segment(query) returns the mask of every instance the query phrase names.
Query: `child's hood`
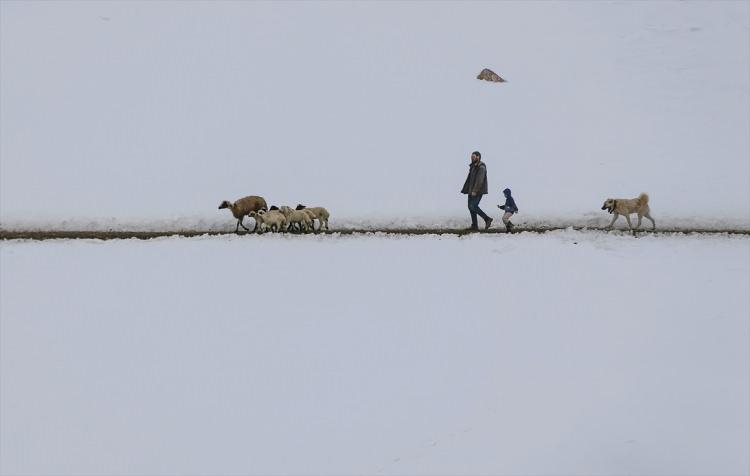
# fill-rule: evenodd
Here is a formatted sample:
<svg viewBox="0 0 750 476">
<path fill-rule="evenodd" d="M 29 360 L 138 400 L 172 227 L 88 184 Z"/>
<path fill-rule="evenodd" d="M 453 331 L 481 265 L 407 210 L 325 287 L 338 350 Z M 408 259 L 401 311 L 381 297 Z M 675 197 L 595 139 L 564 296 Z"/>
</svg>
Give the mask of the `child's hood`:
<svg viewBox="0 0 750 476">
<path fill-rule="evenodd" d="M 503 190 L 503 194 L 507 197 L 511 197 L 511 190 L 508 188 L 507 188 Z"/>
</svg>

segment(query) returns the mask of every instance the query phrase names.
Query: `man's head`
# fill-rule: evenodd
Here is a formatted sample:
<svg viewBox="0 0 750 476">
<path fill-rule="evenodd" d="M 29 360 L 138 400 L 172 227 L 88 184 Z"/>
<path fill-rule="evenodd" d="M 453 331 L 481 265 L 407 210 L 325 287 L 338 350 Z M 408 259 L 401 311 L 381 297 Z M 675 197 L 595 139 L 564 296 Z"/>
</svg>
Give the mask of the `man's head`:
<svg viewBox="0 0 750 476">
<path fill-rule="evenodd" d="M 473 162 L 477 162 L 481 160 L 481 153 L 478 151 L 473 151 L 471 155 L 471 161 Z"/>
</svg>

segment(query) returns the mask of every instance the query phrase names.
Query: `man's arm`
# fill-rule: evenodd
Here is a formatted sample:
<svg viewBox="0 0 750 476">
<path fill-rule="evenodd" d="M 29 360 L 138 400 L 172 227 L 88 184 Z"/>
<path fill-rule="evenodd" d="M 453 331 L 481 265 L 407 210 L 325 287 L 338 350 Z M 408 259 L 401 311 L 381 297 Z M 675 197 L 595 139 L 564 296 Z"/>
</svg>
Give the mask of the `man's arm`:
<svg viewBox="0 0 750 476">
<path fill-rule="evenodd" d="M 476 177 L 473 185 L 472 191 L 472 195 L 480 194 L 486 180 L 486 168 L 483 163 L 478 169 Z"/>
</svg>

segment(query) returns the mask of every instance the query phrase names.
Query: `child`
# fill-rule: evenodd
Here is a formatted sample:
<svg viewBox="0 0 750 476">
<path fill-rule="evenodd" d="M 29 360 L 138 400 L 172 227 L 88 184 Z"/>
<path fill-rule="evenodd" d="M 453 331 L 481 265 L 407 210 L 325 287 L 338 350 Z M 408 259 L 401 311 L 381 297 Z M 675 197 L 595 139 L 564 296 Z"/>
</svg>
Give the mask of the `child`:
<svg viewBox="0 0 750 476">
<path fill-rule="evenodd" d="M 507 232 L 512 232 L 514 225 L 510 220 L 511 216 L 519 211 L 513 198 L 511 195 L 511 190 L 508 188 L 502 191 L 506 198 L 506 201 L 504 205 L 498 205 L 498 209 L 499 208 L 505 211 L 504 215 L 502 216 L 502 220 L 506 227 Z"/>
</svg>

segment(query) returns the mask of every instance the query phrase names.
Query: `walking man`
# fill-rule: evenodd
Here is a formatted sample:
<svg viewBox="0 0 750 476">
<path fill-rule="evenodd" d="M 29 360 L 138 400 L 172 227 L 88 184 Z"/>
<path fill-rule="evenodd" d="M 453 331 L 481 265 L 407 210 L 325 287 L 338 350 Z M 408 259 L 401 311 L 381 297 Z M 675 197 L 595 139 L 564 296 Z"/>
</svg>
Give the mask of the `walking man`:
<svg viewBox="0 0 750 476">
<path fill-rule="evenodd" d="M 479 208 L 479 204 L 483 195 L 488 193 L 488 188 L 486 170 L 486 166 L 481 160 L 481 153 L 475 150 L 471 155 L 471 162 L 469 166 L 469 172 L 465 183 L 460 193 L 468 194 L 468 206 L 471 218 L 471 227 L 466 230 L 473 231 L 478 230 L 477 219 L 477 215 L 481 216 L 485 222 L 485 230 L 489 228 L 492 222 L 492 218 L 487 215 Z"/>
</svg>

